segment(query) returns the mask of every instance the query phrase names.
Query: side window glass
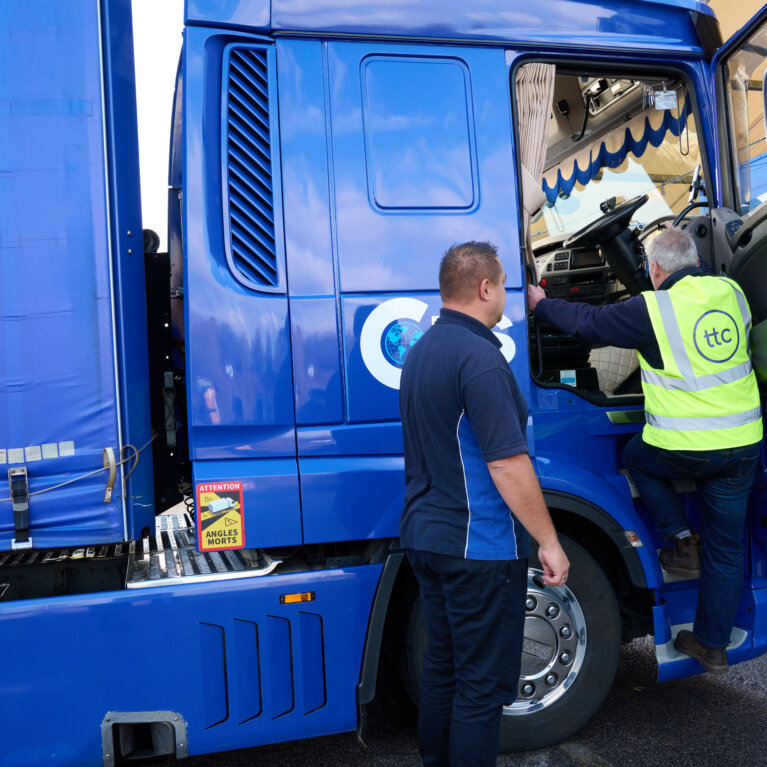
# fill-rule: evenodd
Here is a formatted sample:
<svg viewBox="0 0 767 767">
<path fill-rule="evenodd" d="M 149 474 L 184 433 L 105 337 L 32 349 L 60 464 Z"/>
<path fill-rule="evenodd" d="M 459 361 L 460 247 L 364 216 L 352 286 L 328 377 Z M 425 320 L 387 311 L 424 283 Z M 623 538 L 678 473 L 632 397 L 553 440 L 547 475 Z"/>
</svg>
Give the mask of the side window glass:
<svg viewBox="0 0 767 767">
<path fill-rule="evenodd" d="M 737 197 L 741 214 L 747 213 L 767 200 L 767 143 L 765 119 L 765 71 L 767 67 L 767 28 L 762 28 L 744 44 L 741 49 L 726 63 L 727 93 L 731 134 L 731 144 L 732 160 L 737 189 Z"/>
</svg>

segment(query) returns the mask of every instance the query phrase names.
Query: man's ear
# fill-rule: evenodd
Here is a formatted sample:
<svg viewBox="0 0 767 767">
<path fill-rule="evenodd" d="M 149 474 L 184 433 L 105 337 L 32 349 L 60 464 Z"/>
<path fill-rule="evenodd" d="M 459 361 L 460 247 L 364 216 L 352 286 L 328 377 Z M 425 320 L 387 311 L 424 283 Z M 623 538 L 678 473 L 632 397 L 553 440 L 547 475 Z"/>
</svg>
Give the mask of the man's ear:
<svg viewBox="0 0 767 767">
<path fill-rule="evenodd" d="M 490 291 L 491 281 L 487 278 L 483 278 L 479 285 L 479 296 L 480 300 L 485 301 L 489 300 L 490 296 Z"/>
</svg>

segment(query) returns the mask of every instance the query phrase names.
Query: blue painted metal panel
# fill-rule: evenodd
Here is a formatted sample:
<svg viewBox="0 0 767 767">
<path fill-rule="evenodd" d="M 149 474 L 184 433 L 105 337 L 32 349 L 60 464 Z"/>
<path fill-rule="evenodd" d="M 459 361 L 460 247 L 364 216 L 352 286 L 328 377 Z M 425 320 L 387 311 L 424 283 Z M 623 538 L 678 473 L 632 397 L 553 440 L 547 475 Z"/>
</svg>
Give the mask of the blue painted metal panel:
<svg viewBox="0 0 767 767">
<path fill-rule="evenodd" d="M 209 24 L 247 29 L 267 30 L 270 25 L 270 0 L 186 0 L 185 15 L 185 23 L 190 25 L 199 24 Z"/>
<path fill-rule="evenodd" d="M 323 298 L 290 298 L 290 311 L 292 356 L 295 391 L 296 421 L 298 425 L 342 423 L 343 419 L 341 364 L 339 348 L 339 334 L 335 296 Z"/>
<path fill-rule="evenodd" d="M 30 478 L 30 489 L 33 493 L 101 467 L 103 448 L 110 447 L 119 455 L 118 410 L 112 323 L 110 258 L 98 9 L 97 3 L 84 0 L 66 5 L 50 0 L 4 4 L 0 13 L 3 77 L 0 87 L 0 169 L 0 385 L 0 469 L 0 498 L 8 498 L 7 466 L 26 464 Z M 120 493 L 109 503 L 104 503 L 105 473 L 32 498 L 30 508 L 32 539 L 37 548 L 116 541 L 123 539 L 123 513 Z M 8 549 L 13 535 L 13 514 L 9 501 L 0 501 L 0 549 Z"/>
<path fill-rule="evenodd" d="M 689 11 L 714 15 L 706 4 L 697 0 L 624 0 L 620 2 L 589 2 L 585 0 L 551 0 L 541 3 L 531 3 L 524 0 L 483 0 L 470 6 L 456 0 L 411 0 L 393 5 L 372 5 L 361 0 L 355 3 L 337 0 L 308 5 L 297 0 L 273 0 L 270 5 L 269 0 L 187 0 L 185 18 L 189 25 L 213 25 L 238 29 L 312 32 L 319 33 L 411 36 L 425 38 L 500 41 L 516 40 L 533 43 L 556 40 L 565 45 L 604 45 L 606 36 L 612 38 L 609 44 L 618 47 L 700 49 L 689 19 Z"/>
<path fill-rule="evenodd" d="M 276 44 L 279 79 L 280 147 L 282 161 L 283 199 L 286 251 L 288 255 L 289 291 L 291 296 L 326 296 L 334 294 L 335 287 L 331 231 L 330 188 L 328 164 L 328 139 L 325 97 L 326 91 L 323 73 L 322 43 L 316 41 L 298 40 L 278 40 Z"/>
<path fill-rule="evenodd" d="M 295 392 L 296 422 L 301 425 L 339 423 L 343 420 L 342 375 L 339 347 L 338 304 L 333 256 L 329 194 L 328 143 L 326 101 L 321 43 L 314 41 L 283 40 L 276 43 L 280 83 L 279 87 L 284 219 L 290 301 L 291 338 Z"/>
<path fill-rule="evenodd" d="M 691 0 L 676 2 L 656 2 L 652 0 L 623 0 L 619 2 L 589 2 L 585 0 L 552 0 L 535 3 L 522 0 L 489 0 L 468 4 L 460 0 L 409 1 L 390 4 L 349 3 L 345 0 L 332 0 L 309 6 L 295 0 L 272 0 L 272 30 L 377 36 L 389 35 L 474 41 L 513 41 L 525 44 L 555 44 L 571 47 L 659 50 L 701 53 L 701 48 L 689 15 L 690 10 L 709 15 L 714 14 L 704 3 Z"/>
<path fill-rule="evenodd" d="M 751 490 L 749 523 L 751 544 L 750 558 L 752 574 L 756 587 L 767 588 L 767 468 L 757 469 L 757 475 L 755 479 L 755 485 Z"/>
<path fill-rule="evenodd" d="M 668 619 L 668 612 L 666 603 L 661 603 L 652 607 L 652 614 L 655 633 L 655 645 L 663 645 L 671 639 L 670 623 Z"/>
<path fill-rule="evenodd" d="M 3 733 L 15 733 L 3 741 L 3 765 L 22 767 L 53 763 L 65 767 L 88 767 L 102 764 L 100 725 L 107 711 L 177 711 L 187 723 L 190 754 L 199 754 L 352 730 L 357 724 L 356 688 L 371 605 L 382 567 L 371 566 L 223 582 L 0 604 L 0 628 L 4 652 L 14 659 L 0 678 L 0 698 L 14 703 L 3 710 Z M 317 596 L 315 602 L 281 606 L 279 594 L 312 590 Z M 260 684 L 253 670 L 258 663 L 264 704 L 259 714 L 253 696 L 241 696 L 243 686 Z M 156 664 L 169 650 L 162 643 L 172 637 L 171 679 L 164 680 Z M 259 627 L 258 641 L 239 642 L 242 622 Z M 67 706 L 41 706 L 40 680 L 45 680 L 45 700 L 67 700 Z M 317 669 L 319 653 L 324 651 L 324 670 Z M 318 692 L 322 685 L 326 696 L 324 704 Z"/>
<path fill-rule="evenodd" d="M 397 537 L 399 533 L 399 521 L 403 506 L 405 486 L 403 457 L 387 456 L 316 458 L 303 458 L 299 460 L 305 543 Z"/>
<path fill-rule="evenodd" d="M 222 626 L 208 623 L 200 622 L 199 628 L 200 666 L 206 670 L 201 679 L 201 689 L 204 706 L 203 711 L 203 719 L 206 729 L 226 721 L 229 715 L 225 647 L 225 634 Z"/>
<path fill-rule="evenodd" d="M 332 130 L 334 196 L 340 288 L 343 292 L 432 290 L 437 288 L 437 265 L 442 254 L 451 243 L 472 239 L 489 240 L 498 246 L 506 267 L 508 287 L 521 285 L 519 254 L 518 225 L 514 214 L 517 204 L 508 72 L 502 50 L 399 45 L 391 43 L 333 43 L 327 44 Z M 476 170 L 477 188 L 471 191 L 472 205 L 464 210 L 434 207 L 430 198 L 435 195 L 444 202 L 446 178 L 455 180 L 449 172 L 436 187 L 437 170 L 430 171 L 431 184 L 421 186 L 411 171 L 405 176 L 408 186 L 392 186 L 391 178 L 379 175 L 367 154 L 366 135 L 371 151 L 379 152 L 381 147 L 402 146 L 401 136 L 438 136 L 437 151 L 428 157 L 429 165 L 445 155 L 457 152 Z M 440 65 L 455 72 L 466 88 L 465 97 L 456 97 L 450 117 L 459 122 L 458 105 L 463 104 L 462 126 L 446 133 L 438 128 L 443 115 L 438 104 L 428 99 L 431 77 L 424 72 Z M 402 195 L 402 209 L 385 209 L 371 203 L 369 189 L 380 183 L 388 185 L 383 192 L 387 206 L 397 204 L 394 195 Z M 366 100 L 365 88 L 368 69 L 375 64 L 375 101 Z M 402 78 L 412 69 L 413 88 L 402 91 Z M 402 112 L 420 98 L 422 104 L 416 115 Z M 461 136 L 468 145 L 459 147 L 455 144 Z M 406 164 L 399 169 L 404 176 Z"/>
<path fill-rule="evenodd" d="M 415 57 L 381 55 L 368 57 L 361 62 L 362 112 L 365 132 L 368 196 L 374 209 L 422 212 L 458 210 L 468 211 L 478 205 L 475 134 L 470 73 L 464 61 L 444 56 Z"/>
<path fill-rule="evenodd" d="M 327 681 L 325 676 L 324 655 L 323 620 L 321 615 L 308 612 L 300 612 L 298 621 L 299 643 L 300 651 L 297 655 L 297 678 L 302 680 L 303 690 L 303 713 L 308 714 L 319 709 L 327 703 Z"/>
<path fill-rule="evenodd" d="M 120 380 L 120 397 L 123 443 L 144 449 L 129 478 L 125 500 L 127 508 L 127 539 L 140 537 L 143 529 L 154 525 L 154 504 L 151 437 L 152 431 L 149 408 L 149 383 L 144 260 L 139 181 L 139 158 L 134 68 L 131 0 L 107 0 L 103 2 L 104 54 L 108 135 L 111 220 Z M 122 487 L 116 487 L 116 493 L 122 496 Z"/>
<path fill-rule="evenodd" d="M 335 426 L 299 429 L 297 436 L 298 456 L 349 455 L 395 455 L 402 452 L 402 434 L 401 425 L 399 421 L 384 423 L 346 424 Z"/>
<path fill-rule="evenodd" d="M 187 28 L 184 53 L 184 212 L 185 324 L 190 455 L 195 459 L 295 456 L 294 417 L 287 296 L 276 293 L 263 293 L 244 287 L 232 271 L 226 257 L 226 237 L 222 215 L 223 195 L 230 191 L 222 179 L 220 154 L 209 148 L 222 146 L 223 104 L 224 62 L 228 46 L 256 44 L 262 39 L 250 36 L 233 37 L 197 28 Z M 271 144 L 271 182 L 274 189 L 280 189 L 277 105 L 273 49 L 267 51 L 269 71 L 268 97 Z M 282 213 L 279 195 L 274 195 L 275 244 L 280 273 L 284 272 L 284 250 L 282 238 Z"/>
<path fill-rule="evenodd" d="M 753 599 L 752 604 L 746 606 L 746 610 L 750 605 L 753 615 L 753 626 L 752 630 L 754 639 L 754 644 L 753 651 L 750 657 L 757 657 L 767 652 L 767 588 L 759 588 L 752 591 Z M 740 612 L 736 619 L 739 620 Z"/>
<path fill-rule="evenodd" d="M 535 386 L 530 402 L 535 440 L 536 462 L 541 486 L 545 489 L 554 490 L 587 500 L 605 511 L 625 530 L 633 530 L 638 534 L 644 545 L 636 550 L 643 568 L 648 587 L 652 588 L 663 583 L 662 575 L 655 551 L 656 535 L 651 521 L 641 516 L 634 505 L 626 478 L 620 474 L 622 445 L 640 427 L 636 425 L 618 426 L 610 423 L 603 408 L 588 402 L 562 389 L 543 389 Z"/>
<path fill-rule="evenodd" d="M 231 650 L 239 660 L 238 673 L 228 677 L 228 685 L 231 697 L 238 712 L 239 723 L 242 724 L 260 715 L 263 710 L 263 705 L 261 673 L 262 651 L 259 642 L 259 625 L 253 620 L 234 619 L 231 625 Z"/>
<path fill-rule="evenodd" d="M 268 698 L 267 715 L 273 720 L 291 713 L 295 708 L 295 690 L 292 666 L 293 651 L 292 644 L 292 629 L 291 622 L 288 618 L 281 616 L 267 615 L 264 624 L 263 641 L 265 662 L 264 667 L 264 677 Z"/>
<path fill-rule="evenodd" d="M 198 461 L 193 462 L 193 479 L 195 487 L 201 482 L 238 481 L 242 482 L 243 498 L 243 518 L 245 546 L 251 548 L 292 545 L 300 544 L 302 540 L 301 514 L 296 462 L 294 458 L 275 459 Z"/>
</svg>

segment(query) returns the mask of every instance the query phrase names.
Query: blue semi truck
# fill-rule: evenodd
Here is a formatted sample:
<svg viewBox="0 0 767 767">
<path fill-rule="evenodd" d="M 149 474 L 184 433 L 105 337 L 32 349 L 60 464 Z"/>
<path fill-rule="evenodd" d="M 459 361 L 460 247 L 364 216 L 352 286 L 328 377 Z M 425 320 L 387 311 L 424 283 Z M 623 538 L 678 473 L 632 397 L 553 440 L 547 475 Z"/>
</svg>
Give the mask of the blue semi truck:
<svg viewBox="0 0 767 767">
<path fill-rule="evenodd" d="M 546 588 L 531 558 L 522 673 L 517 701 L 504 709 L 502 749 L 536 748 L 572 734 L 592 716 L 611 687 L 622 642 L 653 633 L 661 681 L 702 672 L 697 662 L 673 650 L 673 635 L 693 621 L 698 583 L 663 573 L 656 552 L 662 544 L 621 462 L 622 447 L 643 425 L 643 405 L 633 352 L 593 346 L 529 318 L 524 286 L 537 280 L 550 295 L 602 305 L 646 288 L 644 245 L 666 224 L 687 228 L 713 269 L 740 282 L 751 304 L 753 358 L 763 384 L 767 376 L 767 210 L 757 193 L 764 159 L 767 29 L 757 17 L 724 46 L 712 10 L 695 0 L 400 2 L 265 0 L 187 0 L 170 138 L 168 253 L 158 253 L 153 233 L 141 231 L 131 11 L 126 0 L 11 0 L 0 7 L 0 644 L 5 662 L 1 677 L 0 765 L 113 765 L 136 756 L 186 756 L 357 729 L 385 651 L 414 697 L 424 640 L 419 599 L 397 539 L 404 488 L 398 385 L 403 359 L 439 312 L 437 266 L 445 247 L 472 238 L 496 243 L 508 277 L 507 311 L 495 331 L 530 406 L 528 442 L 543 491 L 573 566 L 568 588 Z M 727 654 L 732 665 L 767 651 L 767 498 L 764 451 L 749 503 L 744 590 Z M 694 524 L 698 511 L 693 485 L 678 485 Z"/>
</svg>

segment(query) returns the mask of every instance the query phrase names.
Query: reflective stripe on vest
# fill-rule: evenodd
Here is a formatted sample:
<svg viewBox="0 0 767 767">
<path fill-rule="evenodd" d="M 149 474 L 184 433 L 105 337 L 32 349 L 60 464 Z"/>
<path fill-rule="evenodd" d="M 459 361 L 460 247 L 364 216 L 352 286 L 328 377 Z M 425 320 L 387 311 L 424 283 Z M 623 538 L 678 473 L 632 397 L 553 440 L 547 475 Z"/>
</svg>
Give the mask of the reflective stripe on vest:
<svg viewBox="0 0 767 767">
<path fill-rule="evenodd" d="M 761 408 L 758 407 L 746 412 L 733 415 L 687 418 L 683 417 L 661 416 L 646 413 L 646 422 L 656 428 L 689 431 L 695 431 L 728 428 L 732 428 L 752 423 L 761 418 Z"/>
<path fill-rule="evenodd" d="M 653 369 L 639 354 L 643 388 L 645 395 L 646 425 L 642 437 L 647 443 L 671 450 L 712 450 L 757 443 L 762 437 L 761 412 L 758 391 L 751 364 L 748 340 L 752 322 L 745 295 L 727 278 L 689 276 L 682 279 L 668 290 L 643 293 L 662 358 L 662 370 Z M 716 359 L 727 353 L 730 347 L 734 349 L 728 358 Z M 717 307 L 705 311 L 706 306 Z"/>
<path fill-rule="evenodd" d="M 709 374 L 688 379 L 681 379 L 662 375 L 650 370 L 641 370 L 642 381 L 647 383 L 683 391 L 700 391 L 717 386 L 737 381 L 749 375 L 752 369 L 751 362 L 746 362 L 722 372 Z"/>
</svg>

